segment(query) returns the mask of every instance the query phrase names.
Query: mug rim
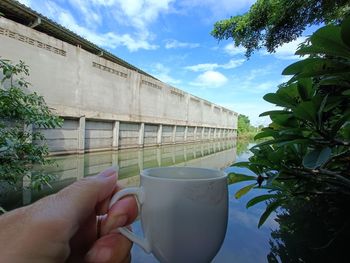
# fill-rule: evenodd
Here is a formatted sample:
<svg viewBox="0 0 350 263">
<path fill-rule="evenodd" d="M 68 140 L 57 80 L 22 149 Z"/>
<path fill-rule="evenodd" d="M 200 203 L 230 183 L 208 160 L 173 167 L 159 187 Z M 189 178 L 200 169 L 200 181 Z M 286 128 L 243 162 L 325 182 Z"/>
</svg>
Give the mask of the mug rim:
<svg viewBox="0 0 350 263">
<path fill-rule="evenodd" d="M 145 169 L 140 172 L 141 177 L 150 178 L 148 179 L 154 180 L 171 181 L 186 182 L 184 181 L 191 182 L 199 182 L 214 181 L 227 178 L 227 173 L 221 170 L 212 168 L 205 168 L 188 166 L 180 167 L 173 166 L 169 167 L 157 167 L 149 168 Z M 216 177 L 204 178 L 187 178 L 189 179 L 173 178 L 162 177 L 152 176 L 148 174 L 148 173 L 153 170 L 170 169 L 179 169 L 177 168 L 186 169 L 191 169 L 202 170 L 221 173 L 222 174 Z"/>
</svg>

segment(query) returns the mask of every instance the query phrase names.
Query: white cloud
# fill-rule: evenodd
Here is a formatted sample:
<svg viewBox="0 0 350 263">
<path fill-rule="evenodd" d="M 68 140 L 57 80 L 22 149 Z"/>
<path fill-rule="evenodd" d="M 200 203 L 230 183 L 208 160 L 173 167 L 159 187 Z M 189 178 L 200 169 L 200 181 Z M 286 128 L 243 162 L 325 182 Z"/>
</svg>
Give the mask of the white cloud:
<svg viewBox="0 0 350 263">
<path fill-rule="evenodd" d="M 247 79 L 240 79 L 238 78 L 237 80 L 232 82 L 236 83 L 236 88 L 240 90 L 244 90 L 244 92 L 248 92 L 252 94 L 264 94 L 267 92 L 276 90 L 279 84 L 283 83 L 282 79 L 273 80 L 261 81 L 254 81 Z"/>
<path fill-rule="evenodd" d="M 181 83 L 181 80 L 177 79 L 174 78 L 170 76 L 170 69 L 162 64 L 160 63 L 156 63 L 156 64 L 152 66 L 152 72 L 155 77 L 164 82 L 171 85 L 176 85 Z"/>
<path fill-rule="evenodd" d="M 155 21 L 161 13 L 165 13 L 169 11 L 171 3 L 175 0 L 127 0 L 129 1 L 121 0 L 116 0 L 114 1 L 110 1 L 108 2 L 110 10 L 113 14 L 119 21 L 122 20 L 130 26 L 134 27 L 139 30 L 147 30 L 148 25 Z M 94 3 L 100 3 L 103 1 L 97 1 L 95 0 Z M 106 5 L 103 2 L 102 5 Z"/>
<path fill-rule="evenodd" d="M 132 52 L 140 49 L 151 50 L 156 49 L 159 47 L 148 42 L 148 36 L 142 33 L 137 32 L 133 35 L 129 34 L 119 34 L 115 32 L 96 32 L 86 27 L 79 25 L 70 12 L 62 8 L 53 2 L 51 1 L 46 1 L 46 6 L 49 16 L 54 17 L 58 23 L 90 41 L 99 46 L 107 48 L 115 48 L 121 46 L 125 46 L 128 50 Z"/>
<path fill-rule="evenodd" d="M 36 10 L 47 16 L 71 30 L 93 42 L 101 47 L 112 48 L 119 46 L 124 46 L 131 51 L 136 51 L 140 49 L 152 50 L 159 47 L 152 43 L 155 38 L 155 34 L 151 32 L 149 28 L 153 22 L 157 20 L 160 15 L 170 11 L 172 3 L 176 0 L 74 0 L 62 0 L 58 1 L 46 0 L 39 0 L 35 1 L 29 0 L 21 0 L 21 2 L 29 5 Z M 74 8 L 74 15 L 67 8 L 62 6 L 66 1 Z M 118 25 L 113 28 L 113 24 Z"/>
<path fill-rule="evenodd" d="M 178 42 L 180 41 L 172 39 L 170 40 L 166 40 L 165 47 L 166 49 L 177 48 L 196 48 L 200 46 L 200 44 L 198 43 Z"/>
<path fill-rule="evenodd" d="M 224 64 L 210 63 L 196 64 L 198 65 L 188 66 L 184 68 L 195 72 L 204 71 L 208 71 L 213 70 L 219 68 L 228 69 L 232 69 L 237 67 L 243 64 L 245 60 L 246 59 L 235 59 L 237 60 L 231 59 L 228 63 Z"/>
<path fill-rule="evenodd" d="M 300 37 L 295 40 L 291 42 L 281 45 L 283 46 L 278 47 L 274 53 L 269 53 L 265 50 L 261 51 L 261 54 L 264 55 L 272 55 L 279 59 L 289 60 L 293 60 L 300 59 L 300 57 L 296 55 L 294 55 L 299 45 L 306 40 L 306 37 Z"/>
<path fill-rule="evenodd" d="M 188 66 L 184 68 L 195 72 L 202 71 L 206 71 L 213 70 L 218 67 L 218 64 L 216 63 L 202 63 L 204 64 L 199 64 L 191 66 Z"/>
<path fill-rule="evenodd" d="M 210 70 L 208 70 L 201 74 L 196 78 L 194 82 L 190 83 L 191 85 L 196 86 L 207 88 L 216 88 L 222 86 L 227 83 L 228 79 L 221 73 L 216 71 Z"/>
<path fill-rule="evenodd" d="M 231 59 L 228 63 L 220 65 L 218 66 L 223 68 L 226 69 L 232 69 L 237 67 L 241 65 L 245 62 L 245 59 Z"/>
<path fill-rule="evenodd" d="M 90 26 L 99 25 L 101 25 L 102 21 L 102 15 L 98 13 L 98 9 L 92 7 L 90 1 L 82 0 L 69 0 L 70 4 L 83 14 L 83 17 L 86 24 Z"/>
<path fill-rule="evenodd" d="M 240 46 L 237 47 L 233 44 L 235 43 L 231 43 L 227 44 L 224 48 L 224 51 L 228 54 L 232 56 L 237 55 L 244 55 L 246 50 L 245 49 L 244 47 Z"/>
</svg>

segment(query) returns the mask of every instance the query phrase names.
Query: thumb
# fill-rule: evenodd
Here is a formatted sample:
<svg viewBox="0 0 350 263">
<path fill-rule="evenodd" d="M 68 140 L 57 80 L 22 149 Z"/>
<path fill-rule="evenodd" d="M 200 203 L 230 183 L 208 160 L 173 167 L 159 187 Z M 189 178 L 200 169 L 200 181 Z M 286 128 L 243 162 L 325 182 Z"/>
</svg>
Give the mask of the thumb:
<svg viewBox="0 0 350 263">
<path fill-rule="evenodd" d="M 97 204 L 112 195 L 116 187 L 117 175 L 116 169 L 111 167 L 100 173 L 99 175 L 90 177 L 84 178 L 76 182 L 57 193 L 57 200 L 60 212 L 65 214 L 67 220 L 68 220 L 73 224 L 77 224 L 79 225 L 95 212 Z"/>
</svg>

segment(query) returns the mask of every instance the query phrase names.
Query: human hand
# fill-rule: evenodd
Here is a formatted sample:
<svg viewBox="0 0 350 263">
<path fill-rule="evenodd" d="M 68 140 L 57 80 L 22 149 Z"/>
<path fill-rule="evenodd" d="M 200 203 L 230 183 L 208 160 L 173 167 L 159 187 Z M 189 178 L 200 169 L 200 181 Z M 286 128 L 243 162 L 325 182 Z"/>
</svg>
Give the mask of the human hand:
<svg viewBox="0 0 350 263">
<path fill-rule="evenodd" d="M 11 211 L 0 217 L 0 262 L 113 262 L 130 262 L 130 251 L 132 243 L 116 231 L 116 228 L 127 225 L 134 221 L 137 215 L 137 206 L 134 197 L 126 197 L 116 203 L 108 210 L 109 200 L 118 189 L 116 172 L 112 167 L 96 176 L 85 178 L 76 182 L 57 193 L 46 197 L 28 206 Z M 101 222 L 101 237 L 97 237 L 96 215 L 103 215 Z"/>
</svg>

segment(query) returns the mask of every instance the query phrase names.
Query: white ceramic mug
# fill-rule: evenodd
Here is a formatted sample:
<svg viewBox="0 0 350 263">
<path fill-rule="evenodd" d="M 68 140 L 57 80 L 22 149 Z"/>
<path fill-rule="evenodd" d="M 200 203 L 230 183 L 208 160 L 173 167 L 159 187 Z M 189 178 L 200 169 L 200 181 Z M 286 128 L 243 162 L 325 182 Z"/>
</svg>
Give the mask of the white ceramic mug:
<svg viewBox="0 0 350 263">
<path fill-rule="evenodd" d="M 139 205 L 139 213 L 144 234 L 144 238 L 138 237 L 126 228 L 119 228 L 121 233 L 144 249 L 148 253 L 152 252 L 159 261 L 173 263 L 202 263 L 209 262 L 215 257 L 221 246 L 225 236 L 227 224 L 228 208 L 227 176 L 223 171 L 209 169 L 188 167 L 168 167 L 147 169 L 141 172 L 141 178 L 140 187 L 126 188 L 116 193 L 111 199 L 110 206 L 126 195 L 136 195 Z"/>
</svg>

